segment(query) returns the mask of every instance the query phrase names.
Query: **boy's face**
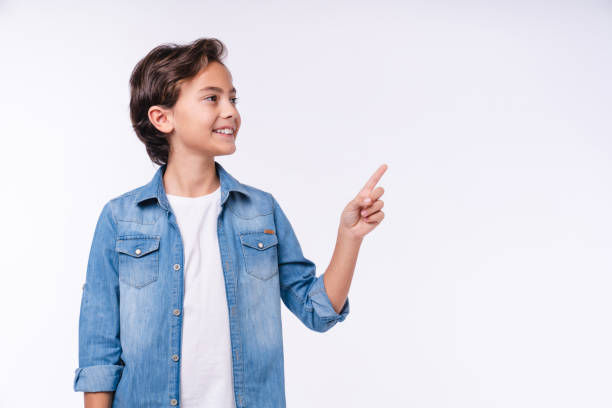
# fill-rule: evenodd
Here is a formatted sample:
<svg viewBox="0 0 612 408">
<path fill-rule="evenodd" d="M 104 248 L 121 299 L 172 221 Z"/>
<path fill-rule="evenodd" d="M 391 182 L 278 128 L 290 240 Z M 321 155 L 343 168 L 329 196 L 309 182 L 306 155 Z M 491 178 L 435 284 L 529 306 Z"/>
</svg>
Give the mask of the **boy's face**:
<svg viewBox="0 0 612 408">
<path fill-rule="evenodd" d="M 216 61 L 212 61 L 194 77 L 181 84 L 179 97 L 174 107 L 168 112 L 167 119 L 161 130 L 167 133 L 171 149 L 171 154 L 185 154 L 213 156 L 233 154 L 236 149 L 235 141 L 241 122 L 240 116 L 236 106 L 236 91 L 233 87 L 231 75 L 224 65 Z M 218 133 L 213 130 L 230 126 L 233 130 L 233 134 Z"/>
</svg>

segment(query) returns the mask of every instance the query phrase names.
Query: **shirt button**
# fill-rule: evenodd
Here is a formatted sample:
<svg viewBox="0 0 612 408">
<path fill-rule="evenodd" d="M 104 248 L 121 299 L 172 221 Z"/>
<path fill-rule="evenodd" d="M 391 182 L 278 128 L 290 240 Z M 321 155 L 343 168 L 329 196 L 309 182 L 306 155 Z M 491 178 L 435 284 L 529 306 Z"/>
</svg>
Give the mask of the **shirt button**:
<svg viewBox="0 0 612 408">
<path fill-rule="evenodd" d="M 170 404 L 174 406 L 176 406 L 178 403 L 179 402 L 175 399 L 171 399 Z"/>
<path fill-rule="evenodd" d="M 263 243 L 261 242 L 259 242 L 258 245 L 259 248 L 262 248 L 263 247 Z"/>
<path fill-rule="evenodd" d="M 141 254 L 141 250 L 140 249 L 136 249 L 135 252 L 137 255 Z"/>
<path fill-rule="evenodd" d="M 175 316 L 179 316 L 180 314 L 180 310 L 178 309 L 174 309 L 173 313 L 174 313 Z"/>
<path fill-rule="evenodd" d="M 178 270 L 180 269 L 180 265 L 178 264 L 174 264 L 174 270 Z"/>
<path fill-rule="evenodd" d="M 179 356 L 177 354 L 173 354 L 175 355 L 172 355 L 172 360 L 176 362 L 177 361 L 179 360 Z"/>
</svg>

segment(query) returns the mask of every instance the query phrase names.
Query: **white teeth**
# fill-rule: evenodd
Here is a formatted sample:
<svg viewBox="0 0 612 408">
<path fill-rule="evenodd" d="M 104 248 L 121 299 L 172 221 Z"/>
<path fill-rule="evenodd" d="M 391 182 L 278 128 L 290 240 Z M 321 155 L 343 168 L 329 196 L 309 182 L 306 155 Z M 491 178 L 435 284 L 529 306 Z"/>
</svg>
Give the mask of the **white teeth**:
<svg viewBox="0 0 612 408">
<path fill-rule="evenodd" d="M 222 129 L 214 130 L 214 132 L 219 133 L 229 134 L 233 134 L 234 133 L 233 129 L 226 128 Z"/>
</svg>

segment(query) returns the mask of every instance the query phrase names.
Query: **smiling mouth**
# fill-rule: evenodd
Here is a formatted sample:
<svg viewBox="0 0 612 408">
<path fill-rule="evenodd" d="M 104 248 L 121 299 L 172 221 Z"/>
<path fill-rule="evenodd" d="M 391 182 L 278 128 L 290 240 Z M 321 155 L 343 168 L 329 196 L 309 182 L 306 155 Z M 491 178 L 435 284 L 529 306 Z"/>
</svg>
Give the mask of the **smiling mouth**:
<svg viewBox="0 0 612 408">
<path fill-rule="evenodd" d="M 233 134 L 227 134 L 213 131 L 212 133 L 216 134 L 225 139 L 229 141 L 234 141 L 235 139 L 235 135 Z"/>
<path fill-rule="evenodd" d="M 233 129 L 225 130 L 227 129 L 224 129 L 220 130 L 213 130 L 213 133 L 216 133 L 222 135 L 222 136 L 233 137 L 235 132 L 234 131 Z"/>
</svg>

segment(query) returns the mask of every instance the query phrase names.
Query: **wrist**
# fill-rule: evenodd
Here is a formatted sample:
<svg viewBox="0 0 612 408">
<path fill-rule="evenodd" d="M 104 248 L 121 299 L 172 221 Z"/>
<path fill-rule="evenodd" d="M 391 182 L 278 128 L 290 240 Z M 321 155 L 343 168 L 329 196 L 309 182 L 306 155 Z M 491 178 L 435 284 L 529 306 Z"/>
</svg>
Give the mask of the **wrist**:
<svg viewBox="0 0 612 408">
<path fill-rule="evenodd" d="M 338 230 L 338 239 L 357 244 L 361 243 L 363 239 L 363 237 L 357 235 L 349 229 L 346 228 L 342 226 L 340 226 Z"/>
</svg>

